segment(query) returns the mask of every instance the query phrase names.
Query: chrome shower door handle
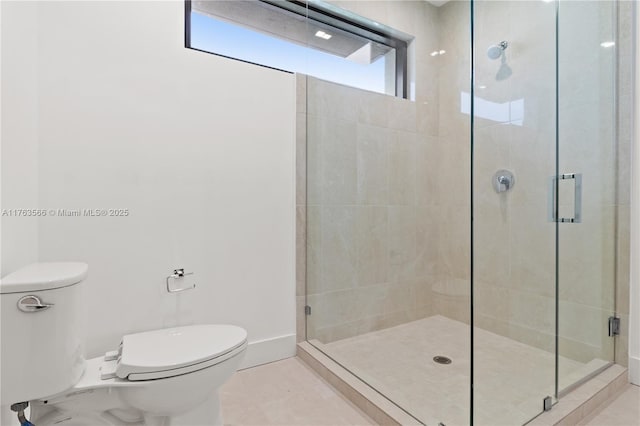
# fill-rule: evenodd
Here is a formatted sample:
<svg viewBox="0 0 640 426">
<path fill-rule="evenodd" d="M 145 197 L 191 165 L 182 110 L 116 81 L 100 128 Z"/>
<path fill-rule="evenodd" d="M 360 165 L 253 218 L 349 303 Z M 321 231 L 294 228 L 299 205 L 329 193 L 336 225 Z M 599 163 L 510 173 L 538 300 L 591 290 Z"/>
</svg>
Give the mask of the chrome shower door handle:
<svg viewBox="0 0 640 426">
<path fill-rule="evenodd" d="M 551 198 L 549 204 L 550 208 L 549 217 L 551 221 L 563 223 L 581 223 L 582 217 L 582 174 L 576 173 L 571 173 L 567 174 L 563 174 L 558 176 L 553 176 L 550 181 L 550 196 Z M 557 188 L 560 180 L 574 180 L 574 213 L 573 217 L 565 218 L 563 217 L 559 218 L 557 217 L 558 205 L 558 199 Z"/>
</svg>

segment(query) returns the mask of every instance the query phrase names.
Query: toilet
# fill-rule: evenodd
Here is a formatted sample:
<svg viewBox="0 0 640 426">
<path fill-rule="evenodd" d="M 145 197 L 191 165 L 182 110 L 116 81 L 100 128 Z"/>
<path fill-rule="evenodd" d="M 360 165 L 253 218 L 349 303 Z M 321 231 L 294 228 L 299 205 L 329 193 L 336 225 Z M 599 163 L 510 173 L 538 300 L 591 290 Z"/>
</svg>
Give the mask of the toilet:
<svg viewBox="0 0 640 426">
<path fill-rule="evenodd" d="M 93 359 L 85 360 L 82 340 L 83 306 L 82 289 L 88 268 L 84 263 L 34 263 L 0 280 L 0 295 L 2 322 L 1 385 L 2 425 L 18 424 L 16 414 L 8 415 L 10 404 L 26 401 L 30 402 L 30 421 L 37 426 L 121 425 L 194 426 L 222 425 L 218 390 L 238 369 L 247 349 L 247 332 L 234 325 L 202 324 L 147 331 L 123 336 L 119 347 Z"/>
</svg>

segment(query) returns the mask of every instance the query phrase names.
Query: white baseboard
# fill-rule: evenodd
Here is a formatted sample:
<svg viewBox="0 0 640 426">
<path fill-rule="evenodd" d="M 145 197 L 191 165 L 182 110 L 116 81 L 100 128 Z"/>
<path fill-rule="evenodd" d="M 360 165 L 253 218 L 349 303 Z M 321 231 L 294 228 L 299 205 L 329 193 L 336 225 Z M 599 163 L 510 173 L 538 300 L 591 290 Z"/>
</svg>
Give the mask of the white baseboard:
<svg viewBox="0 0 640 426">
<path fill-rule="evenodd" d="M 245 357 L 239 369 L 244 369 L 271 362 L 292 357 L 296 355 L 296 334 L 291 334 L 253 342 L 249 342 Z"/>
<path fill-rule="evenodd" d="M 640 358 L 636 357 L 629 357 L 629 376 L 630 382 L 636 385 L 640 386 Z"/>
</svg>

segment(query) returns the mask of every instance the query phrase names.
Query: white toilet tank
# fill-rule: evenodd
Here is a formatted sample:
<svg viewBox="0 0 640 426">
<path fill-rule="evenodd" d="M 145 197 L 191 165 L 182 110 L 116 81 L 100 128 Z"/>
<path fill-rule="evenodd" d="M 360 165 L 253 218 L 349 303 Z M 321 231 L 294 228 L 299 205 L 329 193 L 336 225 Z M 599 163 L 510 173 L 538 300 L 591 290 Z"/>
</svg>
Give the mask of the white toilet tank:
<svg viewBox="0 0 640 426">
<path fill-rule="evenodd" d="M 68 389 L 77 383 L 83 374 L 85 364 L 83 342 L 83 303 L 81 282 L 86 278 L 88 267 L 85 263 L 60 262 L 32 264 L 8 275 L 0 281 L 0 333 L 1 349 L 0 358 L 1 406 L 47 397 Z"/>
</svg>

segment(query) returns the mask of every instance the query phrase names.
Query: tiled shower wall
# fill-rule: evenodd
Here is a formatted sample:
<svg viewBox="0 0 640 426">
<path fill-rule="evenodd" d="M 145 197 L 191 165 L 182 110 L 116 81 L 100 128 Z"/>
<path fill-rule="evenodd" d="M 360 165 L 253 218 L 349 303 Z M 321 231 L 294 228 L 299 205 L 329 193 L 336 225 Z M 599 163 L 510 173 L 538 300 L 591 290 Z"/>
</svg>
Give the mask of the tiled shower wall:
<svg viewBox="0 0 640 426">
<path fill-rule="evenodd" d="M 437 84 L 438 60 L 428 54 L 439 49 L 437 8 L 423 1 L 390 2 L 346 1 L 335 4 L 416 36 L 411 48 L 415 52 L 416 62 L 410 73 L 415 102 L 361 90 L 302 76 L 298 76 L 298 212 L 299 236 L 306 232 L 306 245 L 298 238 L 298 308 L 302 310 L 305 283 L 312 314 L 308 321 L 307 337 L 325 342 L 409 321 L 434 313 L 432 289 L 438 273 L 438 249 L 442 246 L 437 218 L 444 214 L 435 198 L 438 139 L 439 88 Z M 300 314 L 299 333 L 304 332 Z M 304 266 L 304 251 L 308 262 Z"/>
<path fill-rule="evenodd" d="M 416 104 L 410 101 L 338 85 L 309 77 L 307 81 L 308 100 L 307 107 L 307 300 L 312 309 L 307 331 L 310 337 L 327 342 L 402 323 L 426 316 L 431 314 L 430 284 L 434 281 L 437 242 L 425 187 L 418 184 L 424 178 L 427 164 L 418 162 L 427 142 L 417 137 Z"/>
</svg>

